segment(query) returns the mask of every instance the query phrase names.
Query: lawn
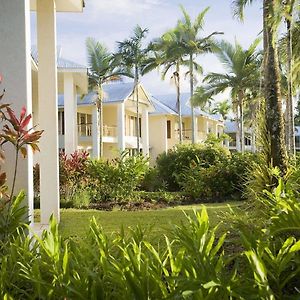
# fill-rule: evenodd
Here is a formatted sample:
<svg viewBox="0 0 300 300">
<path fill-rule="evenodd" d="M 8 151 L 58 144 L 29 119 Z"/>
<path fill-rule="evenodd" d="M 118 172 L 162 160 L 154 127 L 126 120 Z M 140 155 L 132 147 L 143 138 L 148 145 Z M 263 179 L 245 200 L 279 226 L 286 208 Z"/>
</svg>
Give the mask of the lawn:
<svg viewBox="0 0 300 300">
<path fill-rule="evenodd" d="M 138 225 L 140 225 L 145 228 L 150 240 L 157 242 L 162 239 L 165 234 L 169 236 L 174 225 L 178 225 L 186 221 L 183 211 L 188 214 L 192 214 L 194 209 L 200 209 L 203 205 L 192 205 L 190 206 L 180 206 L 158 210 L 140 211 L 105 211 L 89 210 L 67 209 L 61 210 L 61 218 L 60 229 L 61 233 L 64 238 L 69 238 L 71 237 L 80 240 L 84 239 L 87 235 L 89 227 L 89 222 L 92 217 L 95 217 L 96 219 L 103 228 L 104 232 L 109 235 L 119 231 L 122 226 L 127 233 L 129 227 L 133 228 Z M 229 202 L 231 203 L 213 204 L 209 204 L 205 205 L 208 211 L 210 222 L 212 226 L 216 225 L 220 220 L 220 216 L 223 212 L 228 211 L 228 204 L 234 208 L 241 204 L 241 202 Z"/>
</svg>

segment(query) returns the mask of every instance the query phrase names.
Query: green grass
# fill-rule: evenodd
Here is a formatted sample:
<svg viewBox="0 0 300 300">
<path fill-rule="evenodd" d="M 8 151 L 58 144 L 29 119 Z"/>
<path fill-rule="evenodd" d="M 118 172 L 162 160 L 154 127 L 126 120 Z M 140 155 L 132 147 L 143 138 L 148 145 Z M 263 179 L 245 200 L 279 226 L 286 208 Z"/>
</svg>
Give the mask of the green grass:
<svg viewBox="0 0 300 300">
<path fill-rule="evenodd" d="M 159 210 L 139 211 L 109 211 L 111 212 L 92 210 L 64 209 L 61 210 L 61 215 L 60 232 L 64 238 L 73 238 L 80 241 L 86 237 L 89 229 L 90 218 L 95 217 L 96 219 L 103 228 L 104 232 L 109 235 L 120 231 L 122 225 L 126 233 L 129 227 L 133 228 L 138 225 L 140 225 L 146 229 L 149 239 L 155 242 L 159 242 L 165 235 L 170 236 L 170 233 L 174 225 L 178 225 L 186 221 L 183 211 L 188 214 L 192 214 L 194 209 L 200 209 L 202 205 L 191 205 L 189 206 L 181 206 Z M 210 224 L 213 226 L 217 224 L 220 220 L 220 214 L 228 210 L 228 204 L 233 208 L 241 204 L 241 202 L 230 202 L 232 203 L 213 204 L 205 204 L 210 218 Z"/>
</svg>

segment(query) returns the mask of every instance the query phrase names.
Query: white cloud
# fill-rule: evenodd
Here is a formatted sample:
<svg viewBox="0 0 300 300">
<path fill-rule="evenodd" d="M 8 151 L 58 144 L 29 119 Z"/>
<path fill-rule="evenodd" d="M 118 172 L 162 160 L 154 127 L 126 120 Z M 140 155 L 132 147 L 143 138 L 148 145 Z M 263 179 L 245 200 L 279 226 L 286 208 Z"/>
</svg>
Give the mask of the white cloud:
<svg viewBox="0 0 300 300">
<path fill-rule="evenodd" d="M 113 14 L 116 16 L 134 16 L 135 14 L 144 12 L 151 9 L 155 6 L 162 6 L 164 1 L 158 0 L 90 0 L 88 4 L 95 14 L 101 13 L 104 14 Z"/>
</svg>

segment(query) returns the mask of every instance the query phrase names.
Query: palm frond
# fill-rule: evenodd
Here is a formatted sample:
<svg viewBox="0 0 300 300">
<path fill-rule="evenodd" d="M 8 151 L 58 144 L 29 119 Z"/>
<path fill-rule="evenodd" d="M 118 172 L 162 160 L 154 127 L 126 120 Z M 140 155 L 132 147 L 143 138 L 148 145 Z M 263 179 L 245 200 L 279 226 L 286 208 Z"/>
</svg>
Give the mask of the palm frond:
<svg viewBox="0 0 300 300">
<path fill-rule="evenodd" d="M 233 15 L 239 19 L 242 20 L 244 19 L 244 10 L 247 5 L 251 5 L 254 1 L 255 0 L 233 0 L 232 3 Z"/>
<path fill-rule="evenodd" d="M 211 7 L 208 7 L 206 8 L 198 14 L 198 15 L 195 20 L 193 25 L 194 29 L 196 32 L 200 30 L 203 30 L 204 23 L 204 19 L 206 15 L 210 8 Z"/>
</svg>

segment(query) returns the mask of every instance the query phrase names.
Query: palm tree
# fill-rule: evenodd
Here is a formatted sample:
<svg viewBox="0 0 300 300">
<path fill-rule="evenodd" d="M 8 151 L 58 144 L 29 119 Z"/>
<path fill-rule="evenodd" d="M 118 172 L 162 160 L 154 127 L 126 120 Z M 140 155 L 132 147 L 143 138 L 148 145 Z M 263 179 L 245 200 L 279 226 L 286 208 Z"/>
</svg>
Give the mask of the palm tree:
<svg viewBox="0 0 300 300">
<path fill-rule="evenodd" d="M 98 124 L 100 138 L 99 157 L 103 157 L 103 92 L 103 84 L 110 81 L 119 80 L 122 75 L 127 76 L 131 76 L 130 72 L 125 69 L 118 66 L 113 59 L 113 54 L 109 52 L 107 48 L 102 44 L 98 42 L 93 38 L 89 37 L 86 41 L 86 44 L 88 56 L 88 68 L 89 86 L 91 90 L 97 90 L 97 98 L 96 103 L 99 115 Z"/>
<path fill-rule="evenodd" d="M 273 18 L 269 18 L 274 15 L 276 6 L 279 2 L 276 0 L 263 0 L 263 23 L 264 57 L 264 64 L 263 62 L 264 70 L 264 87 L 265 109 L 266 133 L 270 140 L 270 152 L 267 159 L 267 163 L 279 167 L 283 174 L 285 174 L 287 169 L 287 158 L 284 137 L 284 128 L 282 110 L 282 103 L 280 89 L 280 81 L 279 66 L 278 51 L 276 45 L 276 27 L 273 23 Z M 255 0 L 233 0 L 233 3 L 235 10 L 234 14 L 243 19 L 243 12 L 246 5 L 251 4 Z"/>
<path fill-rule="evenodd" d="M 231 108 L 231 106 L 228 100 L 223 100 L 225 101 L 218 102 L 218 103 L 214 109 L 212 111 L 213 114 L 220 114 L 224 120 L 227 120 L 227 117 L 229 112 Z"/>
<path fill-rule="evenodd" d="M 286 72 L 287 85 L 286 102 L 286 114 L 287 118 L 286 123 L 286 136 L 287 148 L 291 155 L 295 156 L 295 142 L 294 119 L 294 112 L 293 89 L 293 78 L 292 74 L 293 66 L 293 36 L 294 20 L 293 13 L 296 8 L 296 5 L 299 5 L 299 1 L 295 0 L 286 0 L 282 2 L 283 8 L 280 13 L 284 16 L 283 17 L 286 24 L 286 34 L 283 45 L 284 45 Z"/>
<path fill-rule="evenodd" d="M 183 6 L 180 6 L 181 10 L 183 14 L 183 19 L 178 21 L 177 26 L 175 30 L 179 33 L 180 41 L 179 45 L 187 56 L 189 61 L 190 92 L 191 99 L 194 93 L 195 73 L 194 75 L 195 68 L 194 70 L 195 65 L 194 61 L 195 57 L 201 54 L 209 53 L 214 51 L 215 44 L 212 38 L 216 35 L 222 33 L 218 32 L 214 32 L 205 37 L 199 37 L 200 33 L 203 29 L 204 21 L 205 16 L 209 9 L 207 8 L 200 12 L 193 23 L 191 18 L 186 11 Z M 193 105 L 191 105 L 192 127 L 192 143 L 196 143 L 196 122 Z"/>
<path fill-rule="evenodd" d="M 173 79 L 175 84 L 176 89 L 176 93 L 177 99 L 176 104 L 178 111 L 179 135 L 179 141 L 181 144 L 183 139 L 182 126 L 181 99 L 181 66 L 186 66 L 188 62 L 183 59 L 184 53 L 179 46 L 180 38 L 178 31 L 174 30 L 170 30 L 161 36 L 161 37 L 154 40 L 150 43 L 149 48 L 151 55 L 146 62 L 143 70 L 143 74 L 153 70 L 154 69 L 162 66 L 163 68 L 161 72 L 162 74 L 162 79 L 165 80 L 167 74 L 172 69 L 172 74 L 171 79 Z M 198 69 L 198 65 L 196 63 L 194 67 Z"/>
<path fill-rule="evenodd" d="M 241 151 L 244 152 L 244 103 L 246 95 L 250 91 L 259 90 L 259 69 L 260 65 L 259 54 L 257 47 L 260 41 L 259 38 L 252 43 L 248 49 L 244 50 L 241 45 L 235 42 L 234 46 L 228 42 L 222 41 L 219 45 L 219 50 L 216 54 L 227 72 L 225 73 L 210 73 L 204 78 L 204 82 L 207 82 L 206 91 L 206 95 L 215 95 L 223 92 L 228 89 L 230 89 L 233 107 L 237 114 L 238 128 Z"/>
<path fill-rule="evenodd" d="M 139 111 L 139 94 L 138 89 L 142 68 L 147 57 L 148 48 L 142 48 L 142 43 L 148 33 L 148 29 L 142 29 L 138 24 L 133 31 L 133 36 L 121 42 L 118 42 L 118 52 L 115 56 L 115 61 L 128 68 L 133 69 L 134 77 L 134 93 L 136 97 L 136 108 L 137 120 L 136 124 L 137 144 L 137 151 L 140 152 L 140 134 Z"/>
</svg>

